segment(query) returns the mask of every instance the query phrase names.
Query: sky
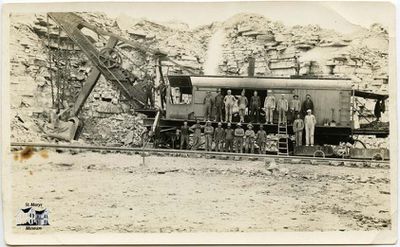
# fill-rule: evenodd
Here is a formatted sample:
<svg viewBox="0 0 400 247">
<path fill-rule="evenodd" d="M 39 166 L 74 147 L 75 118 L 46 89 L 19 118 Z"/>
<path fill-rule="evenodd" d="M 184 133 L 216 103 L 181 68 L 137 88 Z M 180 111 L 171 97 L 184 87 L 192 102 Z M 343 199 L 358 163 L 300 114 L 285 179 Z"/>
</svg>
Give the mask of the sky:
<svg viewBox="0 0 400 247">
<path fill-rule="evenodd" d="M 350 32 L 353 30 L 350 23 L 368 28 L 372 24 L 378 22 L 388 27 L 394 23 L 395 14 L 393 5 L 387 2 L 310 2 L 282 2 L 274 1 L 264 2 L 259 1 L 257 2 L 206 2 L 200 3 L 196 2 L 174 3 L 135 3 L 134 5 L 107 11 L 111 17 L 116 17 L 121 14 L 135 18 L 147 18 L 145 19 L 161 22 L 175 20 L 181 21 L 186 23 L 193 27 L 210 23 L 214 21 L 224 21 L 236 14 L 241 13 L 254 13 L 261 14 L 275 21 L 281 21 L 286 25 L 295 25 L 318 24 L 323 28 L 344 29 L 337 31 Z"/>
</svg>

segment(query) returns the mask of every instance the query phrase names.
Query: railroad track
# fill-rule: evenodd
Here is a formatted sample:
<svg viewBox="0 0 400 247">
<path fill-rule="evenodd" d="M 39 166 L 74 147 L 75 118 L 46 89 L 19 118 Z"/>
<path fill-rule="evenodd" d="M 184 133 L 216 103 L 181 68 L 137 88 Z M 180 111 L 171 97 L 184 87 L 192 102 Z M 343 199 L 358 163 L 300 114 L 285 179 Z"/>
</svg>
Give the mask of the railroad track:
<svg viewBox="0 0 400 247">
<path fill-rule="evenodd" d="M 10 144 L 12 152 L 22 148 L 45 149 L 54 149 L 59 152 L 66 150 L 86 150 L 95 152 L 110 153 L 128 153 L 139 154 L 144 157 L 152 155 L 155 156 L 170 156 L 181 157 L 204 158 L 210 158 L 230 160 L 245 160 L 254 161 L 268 159 L 273 159 L 278 163 L 299 164 L 322 165 L 367 168 L 382 168 L 386 169 L 390 168 L 390 161 L 384 160 L 354 159 L 318 157 L 294 156 L 284 156 L 261 154 L 238 153 L 216 152 L 212 152 L 201 150 L 188 150 L 166 149 L 123 147 L 93 146 L 89 145 L 54 144 L 40 143 L 29 143 L 13 142 Z"/>
</svg>

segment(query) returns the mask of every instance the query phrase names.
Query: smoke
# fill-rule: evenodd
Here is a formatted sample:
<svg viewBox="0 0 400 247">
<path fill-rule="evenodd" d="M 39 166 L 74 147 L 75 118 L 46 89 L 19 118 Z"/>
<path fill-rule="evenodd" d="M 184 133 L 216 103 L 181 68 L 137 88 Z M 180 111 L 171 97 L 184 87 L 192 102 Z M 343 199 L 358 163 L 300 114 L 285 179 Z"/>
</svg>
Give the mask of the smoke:
<svg viewBox="0 0 400 247">
<path fill-rule="evenodd" d="M 206 59 L 204 65 L 204 74 L 209 75 L 215 75 L 219 73 L 219 67 L 218 67 L 222 60 L 223 51 L 222 50 L 222 46 L 224 42 L 225 38 L 225 35 L 223 30 L 222 29 L 218 29 L 213 35 L 210 39 L 208 46 L 207 51 Z"/>
</svg>

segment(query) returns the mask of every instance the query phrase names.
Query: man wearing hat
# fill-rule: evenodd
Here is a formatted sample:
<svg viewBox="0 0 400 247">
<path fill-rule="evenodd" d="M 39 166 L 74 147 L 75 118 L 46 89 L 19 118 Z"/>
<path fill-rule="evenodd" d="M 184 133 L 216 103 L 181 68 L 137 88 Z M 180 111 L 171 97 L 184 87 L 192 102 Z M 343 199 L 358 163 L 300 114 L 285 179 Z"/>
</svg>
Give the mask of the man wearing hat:
<svg viewBox="0 0 400 247">
<path fill-rule="evenodd" d="M 225 151 L 228 152 L 234 152 L 233 148 L 234 136 L 234 131 L 231 127 L 231 123 L 227 123 L 227 128 L 225 130 Z"/>
<path fill-rule="evenodd" d="M 306 99 L 303 103 L 301 109 L 303 116 L 306 116 L 307 115 L 307 111 L 308 109 L 312 110 L 313 113 L 314 111 L 314 105 L 312 100 L 311 99 L 311 95 L 309 94 L 306 95 Z"/>
<path fill-rule="evenodd" d="M 242 153 L 243 151 L 243 141 L 245 133 L 244 129 L 241 127 L 241 123 L 238 123 L 234 133 L 236 146 L 236 153 Z"/>
<path fill-rule="evenodd" d="M 183 126 L 181 126 L 180 137 L 180 149 L 183 149 L 184 144 L 187 150 L 189 147 L 189 130 L 188 123 L 189 122 L 185 121 Z"/>
<path fill-rule="evenodd" d="M 224 98 L 225 110 L 225 121 L 228 122 L 232 122 L 233 107 L 236 101 L 236 98 L 231 94 L 231 90 L 229 90 L 228 89 L 227 94 Z"/>
<path fill-rule="evenodd" d="M 299 96 L 295 94 L 294 96 L 293 94 L 293 98 L 290 102 L 289 108 L 290 116 L 290 122 L 293 122 L 297 115 L 300 111 L 301 105 L 301 103 L 299 99 Z"/>
<path fill-rule="evenodd" d="M 263 125 L 260 125 L 260 129 L 258 131 L 256 135 L 256 141 L 259 147 L 259 153 L 261 154 L 265 154 L 266 150 L 266 146 L 267 134 L 265 130 L 263 129 Z"/>
<path fill-rule="evenodd" d="M 214 100 L 212 96 L 210 91 L 208 91 L 206 97 L 204 98 L 205 112 L 205 119 L 209 120 L 211 119 L 212 109 L 214 102 Z"/>
<path fill-rule="evenodd" d="M 205 147 L 206 151 L 212 151 L 212 142 L 213 144 L 212 138 L 214 133 L 214 129 L 211 125 L 211 121 L 207 120 L 206 125 L 204 128 L 205 140 Z"/>
<path fill-rule="evenodd" d="M 144 80 L 144 84 L 146 99 L 145 101 L 146 105 L 145 107 L 147 108 L 148 106 L 151 108 L 155 107 L 154 106 L 154 100 L 153 95 L 155 86 L 154 85 L 154 80 L 153 76 L 146 74 Z"/>
<path fill-rule="evenodd" d="M 287 99 L 286 99 L 284 94 L 282 94 L 280 99 L 278 101 L 277 106 L 279 115 L 279 123 L 286 123 L 287 119 L 287 114 L 286 116 L 288 109 L 288 103 Z"/>
<path fill-rule="evenodd" d="M 307 114 L 305 117 L 305 121 L 304 119 L 305 125 L 306 143 L 307 146 L 311 145 L 312 147 L 314 144 L 314 132 L 316 123 L 316 119 L 314 115 L 312 114 L 312 110 L 310 109 L 307 110 Z"/>
<path fill-rule="evenodd" d="M 253 125 L 252 124 L 248 124 L 247 127 L 248 128 L 245 132 L 245 153 L 248 153 L 249 150 L 249 148 L 251 153 L 254 153 L 254 145 L 255 137 L 256 137 L 255 133 L 253 129 Z"/>
<path fill-rule="evenodd" d="M 260 98 L 258 95 L 257 91 L 254 91 L 252 98 L 251 96 L 250 105 L 250 109 L 251 121 L 256 122 L 258 123 L 259 121 L 260 110 L 261 102 Z"/>
<path fill-rule="evenodd" d="M 244 122 L 245 111 L 248 105 L 248 100 L 246 96 L 245 95 L 245 90 L 242 90 L 241 94 L 238 98 L 238 104 L 239 110 L 240 122 Z"/>
<path fill-rule="evenodd" d="M 220 152 L 224 151 L 223 150 L 223 145 L 225 136 L 225 132 L 223 128 L 222 129 L 222 124 L 223 123 L 219 122 L 217 127 L 214 132 L 215 147 L 215 151 Z"/>
<path fill-rule="evenodd" d="M 201 143 L 201 130 L 203 127 L 200 123 L 199 119 L 198 121 L 197 119 L 196 124 L 195 124 L 189 128 L 190 130 L 190 131 L 194 132 L 193 135 L 193 139 L 192 150 L 197 150 Z"/>
<path fill-rule="evenodd" d="M 305 126 L 304 127 L 304 123 L 303 118 L 302 120 L 299 112 L 296 117 L 298 117 L 294 120 L 293 127 L 293 131 L 295 135 L 295 138 L 296 146 L 301 146 L 302 144 L 302 140 L 303 130 Z"/>
<path fill-rule="evenodd" d="M 275 109 L 276 105 L 276 100 L 274 95 L 272 95 L 272 90 L 267 90 L 267 96 L 264 102 L 264 106 L 263 110 L 265 111 L 266 121 L 266 123 L 273 123 L 273 113 Z"/>
<path fill-rule="evenodd" d="M 215 112 L 215 121 L 219 122 L 222 121 L 223 121 L 223 117 L 222 113 L 224 105 L 224 97 L 221 93 L 221 89 L 218 89 L 217 92 L 218 93 L 214 100 Z"/>
</svg>

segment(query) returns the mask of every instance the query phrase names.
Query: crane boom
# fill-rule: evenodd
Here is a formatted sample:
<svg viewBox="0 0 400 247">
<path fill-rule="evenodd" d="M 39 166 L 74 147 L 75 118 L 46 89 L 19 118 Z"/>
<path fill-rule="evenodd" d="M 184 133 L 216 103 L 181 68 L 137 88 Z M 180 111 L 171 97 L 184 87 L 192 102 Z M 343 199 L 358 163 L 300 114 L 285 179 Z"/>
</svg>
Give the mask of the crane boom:
<svg viewBox="0 0 400 247">
<path fill-rule="evenodd" d="M 131 104 L 136 108 L 145 106 L 145 96 L 142 85 L 137 84 L 133 86 L 132 82 L 138 78 L 129 71 L 122 68 L 115 57 L 109 54 L 105 54 L 102 58 L 102 53 L 96 49 L 96 48 L 81 30 L 84 27 L 90 28 L 92 26 L 89 24 L 76 14 L 68 12 L 67 13 L 59 12 L 47 13 L 66 33 L 73 42 L 78 45 L 99 72 L 109 81 L 118 87 Z M 98 80 L 98 76 L 92 76 L 90 81 L 86 81 L 85 84 L 89 83 L 92 87 L 84 87 L 80 94 L 83 96 L 77 98 L 86 99 L 89 94 Z M 109 44 L 112 39 L 112 44 L 105 48 L 115 47 L 117 41 L 117 37 L 110 37 Z M 78 104 L 84 104 L 85 100 L 81 100 Z M 73 107 L 79 112 L 80 107 Z"/>
</svg>

